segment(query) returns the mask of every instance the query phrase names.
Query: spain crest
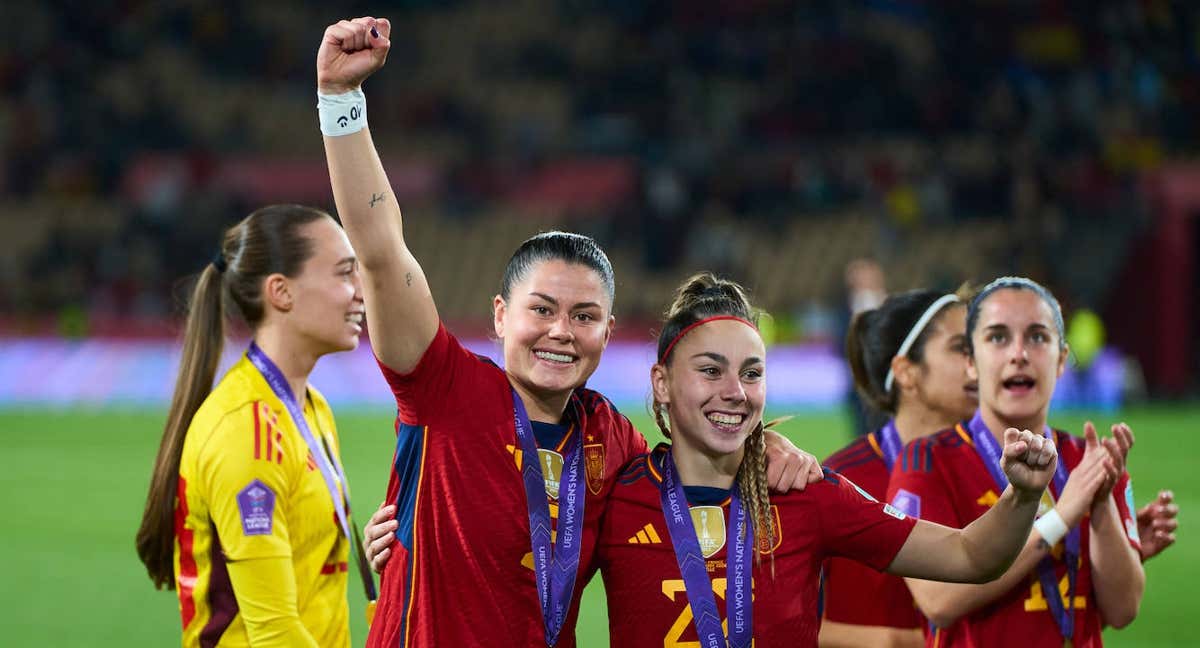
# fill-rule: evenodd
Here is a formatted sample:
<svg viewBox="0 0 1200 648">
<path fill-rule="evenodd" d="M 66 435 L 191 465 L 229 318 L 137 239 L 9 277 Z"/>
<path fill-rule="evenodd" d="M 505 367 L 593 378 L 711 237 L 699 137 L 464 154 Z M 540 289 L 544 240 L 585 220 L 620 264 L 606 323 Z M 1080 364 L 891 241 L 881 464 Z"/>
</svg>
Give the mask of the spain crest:
<svg viewBox="0 0 1200 648">
<path fill-rule="evenodd" d="M 778 509 L 777 505 L 770 505 L 770 519 L 772 527 L 773 545 L 767 546 L 767 537 L 756 538 L 756 543 L 761 554 L 768 554 L 778 549 L 782 542 L 782 528 Z"/>
<path fill-rule="evenodd" d="M 595 443 L 597 444 L 585 444 L 583 448 L 584 452 L 586 468 L 587 483 L 589 491 L 594 495 L 598 495 L 603 487 L 604 472 L 605 466 L 605 456 L 603 444 Z"/>
<path fill-rule="evenodd" d="M 709 558 L 717 553 L 724 547 L 726 540 L 726 527 L 723 507 L 715 506 L 697 506 L 689 508 L 701 552 L 704 558 Z"/>
</svg>

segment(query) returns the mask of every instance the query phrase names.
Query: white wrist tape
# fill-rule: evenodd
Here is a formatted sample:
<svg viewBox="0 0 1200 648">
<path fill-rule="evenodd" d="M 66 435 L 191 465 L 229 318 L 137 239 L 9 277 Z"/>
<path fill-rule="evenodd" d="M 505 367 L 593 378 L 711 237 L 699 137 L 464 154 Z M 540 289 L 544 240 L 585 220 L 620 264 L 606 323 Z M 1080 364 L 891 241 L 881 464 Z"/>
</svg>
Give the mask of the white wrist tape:
<svg viewBox="0 0 1200 648">
<path fill-rule="evenodd" d="M 367 126 L 365 96 L 360 88 L 343 94 L 329 95 L 318 92 L 318 110 L 320 129 L 324 135 L 333 137 L 347 135 L 360 131 Z"/>
<path fill-rule="evenodd" d="M 1058 544 L 1067 534 L 1069 530 L 1063 519 L 1056 509 L 1052 509 L 1035 521 L 1033 526 L 1039 533 L 1048 546 L 1052 547 Z"/>
</svg>

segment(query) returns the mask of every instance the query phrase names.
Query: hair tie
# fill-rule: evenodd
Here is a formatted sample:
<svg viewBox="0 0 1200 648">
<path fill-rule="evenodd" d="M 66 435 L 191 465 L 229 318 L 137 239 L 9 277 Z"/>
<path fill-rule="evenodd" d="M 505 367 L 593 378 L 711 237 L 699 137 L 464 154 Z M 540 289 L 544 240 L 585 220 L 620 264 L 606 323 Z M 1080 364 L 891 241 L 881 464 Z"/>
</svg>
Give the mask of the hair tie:
<svg viewBox="0 0 1200 648">
<path fill-rule="evenodd" d="M 224 250 L 218 249 L 211 262 L 218 272 L 223 274 L 227 268 L 227 262 L 223 253 Z"/>
</svg>

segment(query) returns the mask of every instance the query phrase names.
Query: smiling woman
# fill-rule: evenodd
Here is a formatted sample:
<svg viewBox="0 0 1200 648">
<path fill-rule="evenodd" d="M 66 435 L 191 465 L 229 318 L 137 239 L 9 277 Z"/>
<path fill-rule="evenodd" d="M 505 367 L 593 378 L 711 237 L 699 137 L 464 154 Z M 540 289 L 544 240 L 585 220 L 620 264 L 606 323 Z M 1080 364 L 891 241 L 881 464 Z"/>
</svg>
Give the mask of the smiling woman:
<svg viewBox="0 0 1200 648">
<path fill-rule="evenodd" d="M 603 252 L 589 237 L 565 232 L 547 232 L 528 239 L 515 252 L 506 269 L 499 294 L 493 299 L 495 334 L 504 341 L 504 363 L 511 382 L 523 400 L 532 420 L 557 423 L 571 389 L 583 383 L 595 370 L 611 335 L 614 319 L 611 314 L 614 294 L 613 270 Z"/>
<path fill-rule="evenodd" d="M 1001 466 L 1012 483 L 989 513 L 964 529 L 951 529 L 910 517 L 872 498 L 846 478 L 831 471 L 804 491 L 769 497 L 764 478 L 762 414 L 766 398 L 768 370 L 764 344 L 755 324 L 755 313 L 740 285 L 702 272 L 681 285 L 658 340 L 659 358 L 650 373 L 656 419 L 671 441 L 626 465 L 611 497 L 598 544 L 598 562 L 605 581 L 612 646 L 654 647 L 690 644 L 710 646 L 816 646 L 819 623 L 816 601 L 820 567 L 826 558 L 838 555 L 893 574 L 958 581 L 982 582 L 1001 572 L 1020 548 L 1055 464 L 1054 446 L 1028 431 L 1007 430 Z M 877 592 L 859 586 L 857 596 L 873 596 Z"/>
<path fill-rule="evenodd" d="M 344 232 L 326 212 L 289 204 L 259 209 L 226 232 L 216 258 L 203 270 L 192 296 L 178 378 L 137 539 L 138 552 L 156 586 L 178 590 L 184 645 L 350 645 L 345 578 L 353 527 L 333 416 L 323 397 L 307 381 L 320 356 L 357 348 L 364 309 L 356 258 Z M 254 332 L 249 349 L 216 386 L 212 385 L 225 336 L 224 302 L 230 301 Z"/>
</svg>

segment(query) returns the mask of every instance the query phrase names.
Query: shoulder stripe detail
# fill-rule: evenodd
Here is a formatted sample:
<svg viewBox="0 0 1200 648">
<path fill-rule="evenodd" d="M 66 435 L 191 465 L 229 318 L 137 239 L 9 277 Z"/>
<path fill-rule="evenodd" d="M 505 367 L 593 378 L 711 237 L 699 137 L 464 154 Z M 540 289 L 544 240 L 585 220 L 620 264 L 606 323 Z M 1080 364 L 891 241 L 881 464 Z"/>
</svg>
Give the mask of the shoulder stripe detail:
<svg viewBox="0 0 1200 648">
<path fill-rule="evenodd" d="M 642 455 L 632 460 L 618 478 L 618 482 L 624 485 L 628 485 L 648 476 L 647 462 L 642 459 L 647 455 Z"/>
<path fill-rule="evenodd" d="M 270 462 L 283 463 L 283 436 L 278 417 L 266 402 L 261 400 L 253 402 L 254 440 L 254 459 Z"/>
<path fill-rule="evenodd" d="M 931 472 L 935 445 L 937 439 L 933 437 L 926 437 L 914 440 L 905 446 L 901 458 L 900 472 Z"/>
<path fill-rule="evenodd" d="M 865 458 L 869 458 L 875 455 L 872 448 L 864 442 L 860 441 L 856 442 L 836 452 L 826 459 L 824 464 L 836 468 L 844 464 L 858 462 Z"/>
<path fill-rule="evenodd" d="M 877 462 L 882 463 L 882 459 L 872 454 L 851 462 L 842 462 L 835 465 L 827 464 L 830 468 L 838 472 L 845 472 L 862 465 Z"/>
<path fill-rule="evenodd" d="M 261 426 L 260 421 L 259 408 L 256 403 L 252 410 L 253 410 L 254 455 L 254 459 L 259 460 L 261 457 L 260 445 L 261 447 L 261 437 L 260 430 Z"/>
<path fill-rule="evenodd" d="M 918 449 L 924 439 L 918 439 L 905 446 L 902 455 L 902 471 L 906 472 L 915 471 L 917 467 L 916 457 L 918 453 Z"/>
</svg>

